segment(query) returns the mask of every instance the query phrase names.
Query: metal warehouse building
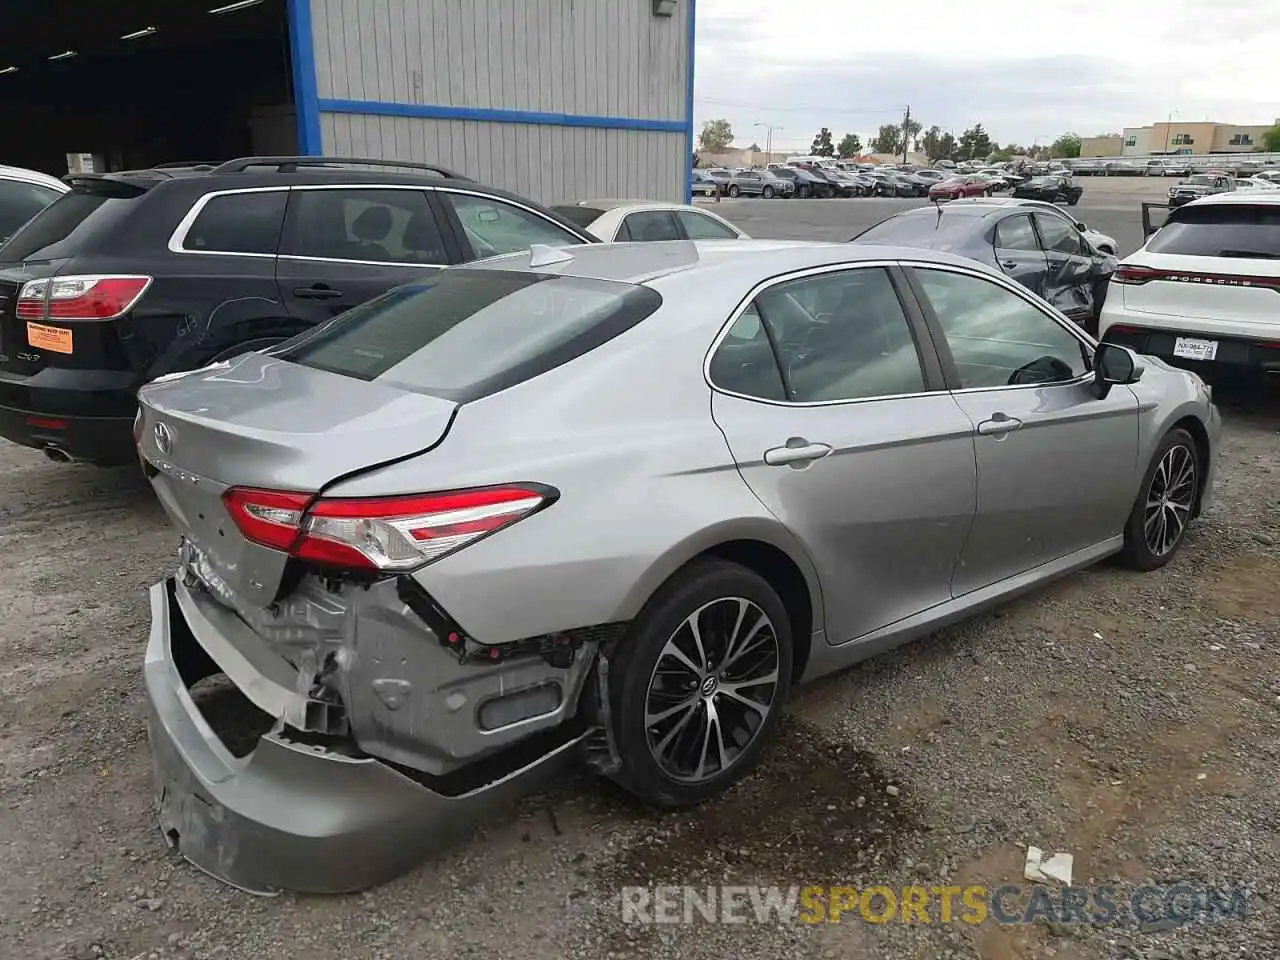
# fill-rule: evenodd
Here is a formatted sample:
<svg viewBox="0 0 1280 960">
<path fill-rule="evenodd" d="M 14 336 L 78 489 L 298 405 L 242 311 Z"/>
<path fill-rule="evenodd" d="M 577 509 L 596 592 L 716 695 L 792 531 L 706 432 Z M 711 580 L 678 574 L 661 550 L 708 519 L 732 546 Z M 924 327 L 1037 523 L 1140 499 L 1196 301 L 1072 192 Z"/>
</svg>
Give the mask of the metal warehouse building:
<svg viewBox="0 0 1280 960">
<path fill-rule="evenodd" d="M 434 162 L 547 203 L 589 197 L 635 197 L 679 200 L 686 195 L 692 144 L 694 0 L 120 0 L 85 11 L 86 0 L 8 0 L 0 43 L 0 115 L 8 131 L 0 162 L 63 174 L 70 168 L 121 169 L 170 162 L 212 161 L 250 154 L 321 154 Z"/>
</svg>

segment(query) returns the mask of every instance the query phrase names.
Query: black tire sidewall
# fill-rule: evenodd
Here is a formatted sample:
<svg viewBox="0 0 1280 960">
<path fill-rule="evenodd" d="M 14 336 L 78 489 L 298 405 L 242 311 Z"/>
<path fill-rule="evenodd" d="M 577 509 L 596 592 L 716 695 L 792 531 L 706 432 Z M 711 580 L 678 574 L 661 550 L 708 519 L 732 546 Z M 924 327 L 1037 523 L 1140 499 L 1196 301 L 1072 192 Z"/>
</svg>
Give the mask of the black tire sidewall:
<svg viewBox="0 0 1280 960">
<path fill-rule="evenodd" d="M 1145 506 L 1154 475 L 1165 455 L 1175 446 L 1184 446 L 1191 452 L 1195 466 L 1195 481 L 1198 497 L 1204 466 L 1193 438 L 1185 429 L 1177 427 L 1167 432 L 1157 446 L 1145 471 L 1124 532 L 1125 542 L 1122 558 L 1127 565 L 1140 570 L 1153 570 L 1163 566 L 1173 559 L 1179 552 L 1185 539 L 1187 526 L 1183 531 L 1173 549 L 1163 556 L 1156 556 L 1147 545 L 1144 532 Z"/>
<path fill-rule="evenodd" d="M 654 806 L 669 808 L 691 805 L 715 795 L 752 770 L 776 728 L 789 690 L 794 648 L 787 611 L 774 590 L 763 578 L 742 566 L 725 561 L 702 561 L 675 575 L 650 599 L 613 655 L 610 664 L 610 701 L 614 736 L 622 764 L 612 778 Z M 742 595 L 760 606 L 772 621 L 779 644 L 779 683 L 772 710 L 751 744 L 728 771 L 697 785 L 673 780 L 659 768 L 648 747 L 644 713 L 649 680 L 658 657 L 670 636 L 693 611 L 714 600 Z"/>
<path fill-rule="evenodd" d="M 765 187 L 762 193 L 763 199 L 773 199 L 774 195 L 774 191 L 772 187 Z"/>
</svg>

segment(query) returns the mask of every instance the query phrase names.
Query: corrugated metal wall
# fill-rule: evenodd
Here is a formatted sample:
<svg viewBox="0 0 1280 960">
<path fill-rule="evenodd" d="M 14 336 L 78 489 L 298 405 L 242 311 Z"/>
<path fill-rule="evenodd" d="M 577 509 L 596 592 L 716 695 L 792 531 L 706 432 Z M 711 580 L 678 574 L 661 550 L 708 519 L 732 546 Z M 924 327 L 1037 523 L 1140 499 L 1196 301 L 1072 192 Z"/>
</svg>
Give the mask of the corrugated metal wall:
<svg viewBox="0 0 1280 960">
<path fill-rule="evenodd" d="M 691 0 L 679 0 L 674 18 L 653 17 L 651 0 L 311 0 L 318 99 L 325 152 L 440 162 L 482 180 L 546 202 L 598 196 L 683 199 L 690 148 L 686 135 Z M 414 116 L 414 107 L 423 113 L 439 107 L 529 112 L 542 123 Z M 667 130 L 603 129 L 604 118 L 665 122 Z M 548 126 L 548 113 L 594 119 Z"/>
</svg>

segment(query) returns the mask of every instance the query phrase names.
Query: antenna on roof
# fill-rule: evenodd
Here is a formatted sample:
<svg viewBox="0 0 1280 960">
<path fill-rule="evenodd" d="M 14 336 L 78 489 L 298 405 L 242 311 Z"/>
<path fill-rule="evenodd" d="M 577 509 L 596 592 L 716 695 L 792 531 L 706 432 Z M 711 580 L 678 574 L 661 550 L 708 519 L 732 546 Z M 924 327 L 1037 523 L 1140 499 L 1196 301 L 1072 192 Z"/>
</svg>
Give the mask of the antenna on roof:
<svg viewBox="0 0 1280 960">
<path fill-rule="evenodd" d="M 575 258 L 565 249 L 535 243 L 530 246 L 530 267 L 543 267 L 561 263 L 570 262 Z"/>
</svg>

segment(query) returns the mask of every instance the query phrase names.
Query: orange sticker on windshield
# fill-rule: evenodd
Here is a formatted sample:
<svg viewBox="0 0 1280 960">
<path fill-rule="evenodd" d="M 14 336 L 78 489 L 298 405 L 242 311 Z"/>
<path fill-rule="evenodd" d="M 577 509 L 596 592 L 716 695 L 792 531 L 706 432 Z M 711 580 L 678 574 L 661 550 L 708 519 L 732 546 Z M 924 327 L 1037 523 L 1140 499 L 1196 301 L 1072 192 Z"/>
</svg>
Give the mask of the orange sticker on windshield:
<svg viewBox="0 0 1280 960">
<path fill-rule="evenodd" d="M 71 354 L 73 350 L 73 332 L 69 329 L 54 327 L 32 322 L 27 322 L 27 334 L 29 343 L 32 347 L 62 354 Z"/>
</svg>

